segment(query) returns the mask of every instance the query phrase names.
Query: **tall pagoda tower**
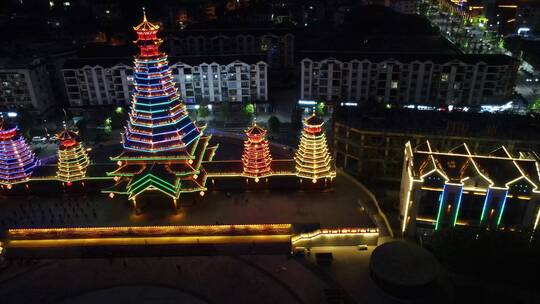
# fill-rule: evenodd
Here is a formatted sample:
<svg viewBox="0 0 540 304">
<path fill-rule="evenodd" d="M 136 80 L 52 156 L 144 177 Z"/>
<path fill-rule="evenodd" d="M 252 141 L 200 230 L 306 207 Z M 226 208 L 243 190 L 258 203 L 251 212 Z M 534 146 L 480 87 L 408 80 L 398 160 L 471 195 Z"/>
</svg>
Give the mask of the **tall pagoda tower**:
<svg viewBox="0 0 540 304">
<path fill-rule="evenodd" d="M 332 158 L 329 152 L 326 137 L 322 128 L 324 121 L 313 113 L 311 116 L 304 120 L 299 146 L 295 156 L 296 168 L 296 173 L 298 177 L 309 179 L 311 179 L 314 184 L 320 179 L 332 178 L 336 176 L 336 174 Z"/>
<path fill-rule="evenodd" d="M 158 50 L 162 40 L 156 36 L 160 26 L 149 22 L 144 14 L 143 22 L 134 28 L 138 37 L 134 43 L 139 47 L 139 54 L 135 56 L 134 77 L 134 91 L 132 97 L 132 104 L 128 122 L 122 135 L 122 142 L 124 150 L 119 156 L 110 158 L 119 165 L 116 170 L 107 174 L 113 176 L 116 183 L 112 188 L 104 190 L 111 198 L 116 194 L 127 195 L 137 209 L 136 200 L 141 194 L 149 192 L 158 192 L 172 199 L 175 207 L 181 193 L 198 193 L 202 196 L 206 190 L 206 173 L 202 165 L 202 161 L 211 161 L 217 147 L 208 147 L 210 136 L 203 136 L 204 126 L 195 124 L 189 117 L 185 105 L 181 100 L 168 65 L 168 56 Z"/>
<path fill-rule="evenodd" d="M 265 137 L 266 137 L 267 131 L 255 123 L 245 131 L 247 139 L 244 143 L 244 148 L 242 157 L 243 173 L 244 176 L 255 178 L 255 182 L 259 182 L 259 178 L 268 176 L 272 174 L 271 164 L 272 160 L 268 142 Z"/>
<path fill-rule="evenodd" d="M 27 182 L 30 178 L 34 169 L 38 164 L 39 162 L 21 134 L 16 126 L 9 126 L 0 116 L 0 185 L 7 187 L 6 188 L 11 189 L 13 184 Z"/>
<path fill-rule="evenodd" d="M 57 178 L 63 182 L 66 182 L 68 186 L 74 181 L 80 180 L 84 178 L 86 174 L 87 168 L 89 165 L 89 157 L 82 143 L 79 138 L 77 133 L 69 130 L 64 125 L 64 129 L 56 135 L 59 141 L 58 154 Z"/>
</svg>

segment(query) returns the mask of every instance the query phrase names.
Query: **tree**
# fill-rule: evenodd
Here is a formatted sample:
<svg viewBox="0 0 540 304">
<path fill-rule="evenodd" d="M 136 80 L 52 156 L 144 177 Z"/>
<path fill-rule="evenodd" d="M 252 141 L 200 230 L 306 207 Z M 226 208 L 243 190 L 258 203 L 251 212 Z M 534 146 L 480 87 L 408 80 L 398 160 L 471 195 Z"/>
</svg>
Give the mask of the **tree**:
<svg viewBox="0 0 540 304">
<path fill-rule="evenodd" d="M 231 114 L 231 106 L 229 102 L 225 102 L 221 104 L 219 108 L 219 112 L 222 119 L 226 122 L 229 118 Z"/>
<path fill-rule="evenodd" d="M 318 116 L 322 116 L 326 115 L 327 111 L 327 108 L 325 103 L 323 102 L 319 102 L 316 106 L 315 111 Z"/>
<path fill-rule="evenodd" d="M 246 117 L 246 118 L 251 119 L 253 116 L 255 112 L 255 108 L 253 104 L 251 103 L 246 103 L 244 107 L 243 112 Z"/>
<path fill-rule="evenodd" d="M 207 104 L 205 102 L 201 102 L 198 109 L 197 110 L 197 116 L 200 118 L 205 118 L 209 116 L 210 115 L 210 111 Z"/>
<path fill-rule="evenodd" d="M 540 110 L 540 99 L 538 99 L 536 100 L 529 105 L 529 109 L 534 112 L 539 112 Z"/>
<path fill-rule="evenodd" d="M 291 115 L 291 128 L 294 133 L 296 133 L 301 130 L 303 126 L 302 119 L 302 109 L 300 108 L 294 108 Z"/>
<path fill-rule="evenodd" d="M 110 118 L 111 120 L 110 125 L 111 123 L 111 128 L 115 130 L 119 129 L 125 125 L 127 118 L 128 118 L 126 113 L 122 107 L 117 107 L 112 114 Z"/>
<path fill-rule="evenodd" d="M 78 133 L 82 140 L 88 140 L 87 135 L 88 137 L 88 132 L 87 121 L 84 119 L 80 119 L 75 125 L 78 130 Z"/>
<path fill-rule="evenodd" d="M 104 124 L 104 130 L 106 134 L 108 134 L 112 132 L 112 121 L 111 117 L 109 117 L 105 119 Z"/>
<path fill-rule="evenodd" d="M 281 127 L 281 123 L 279 119 L 275 116 L 271 116 L 268 120 L 267 125 L 268 123 L 268 128 L 271 133 L 279 133 L 280 127 Z"/>
<path fill-rule="evenodd" d="M 17 125 L 20 130 L 25 137 L 30 137 L 30 131 L 32 127 L 33 123 L 32 117 L 30 113 L 25 109 L 21 109 L 17 110 L 18 114 L 17 119 Z"/>
</svg>

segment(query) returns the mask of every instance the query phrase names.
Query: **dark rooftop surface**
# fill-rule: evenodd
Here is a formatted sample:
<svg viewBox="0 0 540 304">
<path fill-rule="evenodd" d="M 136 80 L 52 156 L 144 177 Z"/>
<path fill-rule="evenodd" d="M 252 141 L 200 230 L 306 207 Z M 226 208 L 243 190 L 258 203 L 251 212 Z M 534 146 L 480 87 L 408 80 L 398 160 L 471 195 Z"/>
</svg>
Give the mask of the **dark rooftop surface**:
<svg viewBox="0 0 540 304">
<path fill-rule="evenodd" d="M 345 18 L 343 26 L 337 30 L 325 33 L 315 32 L 307 32 L 303 41 L 296 43 L 303 50 L 334 51 L 350 51 L 368 53 L 432 53 L 456 54 L 461 53 L 451 43 L 440 36 L 437 30 L 430 25 L 428 21 L 419 16 L 399 14 L 388 8 L 380 6 L 361 6 L 351 10 Z"/>
<path fill-rule="evenodd" d="M 193 56 L 169 57 L 169 64 L 171 65 L 181 62 L 190 65 L 198 65 L 204 63 L 211 64 L 209 63 L 229 64 L 235 61 L 240 61 L 249 64 L 254 64 L 266 60 L 265 56 L 254 55 L 252 56 L 222 55 L 224 56 Z M 103 67 L 111 67 L 118 64 L 124 64 L 129 66 L 133 66 L 133 56 L 127 56 L 125 57 L 96 57 L 72 59 L 67 60 L 64 65 L 64 69 L 71 69 L 80 68 L 84 66 L 94 66 L 99 65 Z"/>
<path fill-rule="evenodd" d="M 536 118 L 527 116 L 507 114 L 490 114 L 432 111 L 422 111 L 403 109 L 384 109 L 377 110 L 361 107 L 354 110 L 350 108 L 336 110 L 336 122 L 358 129 L 382 132 L 391 132 L 409 134 L 437 135 L 442 136 L 482 137 L 502 140 L 521 140 L 534 141 L 540 131 L 540 121 Z"/>
<path fill-rule="evenodd" d="M 418 53 L 395 53 L 391 52 L 387 53 L 377 53 L 351 52 L 317 51 L 313 50 L 308 50 L 300 52 L 300 58 L 308 58 L 317 61 L 329 58 L 334 58 L 341 61 L 350 61 L 354 59 L 361 60 L 365 59 L 376 62 L 387 60 L 393 60 L 404 63 L 416 61 L 424 62 L 429 61 L 435 63 L 444 63 L 456 60 L 464 63 L 473 64 L 483 62 L 489 65 L 502 65 L 513 64 L 515 60 L 514 58 L 506 55 L 498 54 L 440 54 Z"/>
</svg>

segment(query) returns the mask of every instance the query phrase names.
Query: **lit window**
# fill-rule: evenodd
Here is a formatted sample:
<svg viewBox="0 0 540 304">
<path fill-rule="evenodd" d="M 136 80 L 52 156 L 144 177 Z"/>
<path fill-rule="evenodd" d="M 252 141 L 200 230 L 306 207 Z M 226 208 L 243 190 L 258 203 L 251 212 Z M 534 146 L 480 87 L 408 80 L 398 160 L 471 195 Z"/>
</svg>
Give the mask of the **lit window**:
<svg viewBox="0 0 540 304">
<path fill-rule="evenodd" d="M 398 81 L 392 81 L 391 84 L 391 88 L 393 89 L 397 89 L 398 87 Z"/>
<path fill-rule="evenodd" d="M 447 82 L 448 80 L 449 75 L 447 73 L 443 73 L 441 76 L 441 81 L 443 82 Z"/>
</svg>

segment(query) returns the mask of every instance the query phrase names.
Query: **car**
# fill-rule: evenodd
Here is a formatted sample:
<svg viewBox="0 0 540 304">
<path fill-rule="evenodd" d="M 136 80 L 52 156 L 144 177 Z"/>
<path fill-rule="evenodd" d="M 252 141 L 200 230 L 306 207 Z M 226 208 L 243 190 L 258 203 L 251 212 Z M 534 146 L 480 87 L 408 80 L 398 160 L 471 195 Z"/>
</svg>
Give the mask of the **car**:
<svg viewBox="0 0 540 304">
<path fill-rule="evenodd" d="M 39 136 L 34 136 L 33 138 L 32 136 L 31 142 L 35 144 L 44 143 L 48 140 L 46 139 L 48 138 Z"/>
<path fill-rule="evenodd" d="M 368 246 L 364 244 L 359 244 L 361 245 L 357 245 L 357 249 L 360 251 L 364 251 L 368 250 Z"/>
</svg>

